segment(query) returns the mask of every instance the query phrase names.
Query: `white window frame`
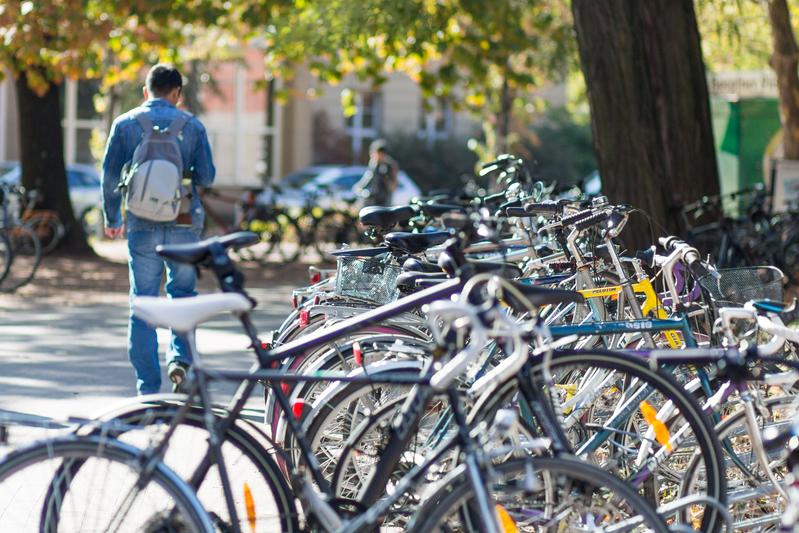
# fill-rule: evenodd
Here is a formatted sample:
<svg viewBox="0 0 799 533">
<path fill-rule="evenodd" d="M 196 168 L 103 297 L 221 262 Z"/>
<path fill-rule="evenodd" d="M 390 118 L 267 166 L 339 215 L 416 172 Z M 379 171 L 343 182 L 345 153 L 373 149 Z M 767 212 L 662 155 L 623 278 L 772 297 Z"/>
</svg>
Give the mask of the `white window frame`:
<svg viewBox="0 0 799 533">
<path fill-rule="evenodd" d="M 78 130 L 87 130 L 91 132 L 94 129 L 99 129 L 104 131 L 105 127 L 104 121 L 100 118 L 94 119 L 78 119 L 78 80 L 67 79 L 65 85 L 65 115 L 62 121 L 62 126 L 64 134 L 64 156 L 66 164 L 71 164 L 76 163 L 77 153 L 77 134 Z M 84 161 L 81 163 L 88 163 Z"/>
</svg>

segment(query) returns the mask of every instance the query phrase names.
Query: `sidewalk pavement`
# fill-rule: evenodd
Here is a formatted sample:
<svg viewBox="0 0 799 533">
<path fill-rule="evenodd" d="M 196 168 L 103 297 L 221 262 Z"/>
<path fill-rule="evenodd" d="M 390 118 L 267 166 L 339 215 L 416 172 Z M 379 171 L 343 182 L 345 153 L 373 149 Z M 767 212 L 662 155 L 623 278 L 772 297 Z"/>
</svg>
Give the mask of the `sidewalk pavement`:
<svg viewBox="0 0 799 533">
<path fill-rule="evenodd" d="M 136 395 L 134 371 L 127 358 L 128 295 L 120 291 L 84 299 L 70 297 L 62 304 L 54 298 L 35 299 L 18 296 L 5 297 L 0 304 L 0 418 L 5 411 L 62 419 L 71 416 L 88 417 Z M 197 333 L 197 346 L 203 360 L 211 368 L 246 370 L 255 360 L 247 348 L 249 342 L 234 317 L 221 316 L 202 326 Z M 262 336 L 279 325 L 291 309 L 289 298 L 295 284 L 284 282 L 271 282 L 268 287 L 247 287 L 259 303 L 253 314 L 254 321 Z M 168 330 L 158 330 L 158 336 L 162 367 L 162 392 L 170 392 L 170 387 L 163 358 L 170 337 Z M 223 401 L 229 398 L 235 388 L 233 383 L 215 383 L 213 387 L 214 399 Z M 257 409 L 263 405 L 258 393 L 248 406 Z M 20 433 L 12 431 L 12 443 L 20 444 L 14 436 Z"/>
</svg>

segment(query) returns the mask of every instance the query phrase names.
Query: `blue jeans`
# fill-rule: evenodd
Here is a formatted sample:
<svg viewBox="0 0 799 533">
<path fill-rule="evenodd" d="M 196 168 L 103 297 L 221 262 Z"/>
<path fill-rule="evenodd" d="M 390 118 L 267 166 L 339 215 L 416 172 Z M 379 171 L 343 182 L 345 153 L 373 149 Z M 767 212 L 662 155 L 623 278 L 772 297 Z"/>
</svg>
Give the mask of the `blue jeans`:
<svg viewBox="0 0 799 533">
<path fill-rule="evenodd" d="M 128 234 L 130 290 L 131 301 L 134 296 L 159 296 L 165 265 L 166 267 L 166 291 L 170 299 L 197 295 L 195 289 L 196 275 L 193 266 L 164 260 L 155 254 L 157 244 L 175 244 L 197 242 L 199 237 L 197 231 L 190 228 L 163 227 L 145 231 L 135 231 Z M 137 379 L 137 389 L 139 394 L 159 393 L 161 383 L 161 373 L 158 352 L 157 336 L 155 329 L 143 321 L 130 314 L 128 349 L 129 358 L 134 368 Z M 173 333 L 171 343 L 166 355 L 166 362 L 179 361 L 187 364 L 191 364 L 191 353 L 186 339 Z"/>
</svg>

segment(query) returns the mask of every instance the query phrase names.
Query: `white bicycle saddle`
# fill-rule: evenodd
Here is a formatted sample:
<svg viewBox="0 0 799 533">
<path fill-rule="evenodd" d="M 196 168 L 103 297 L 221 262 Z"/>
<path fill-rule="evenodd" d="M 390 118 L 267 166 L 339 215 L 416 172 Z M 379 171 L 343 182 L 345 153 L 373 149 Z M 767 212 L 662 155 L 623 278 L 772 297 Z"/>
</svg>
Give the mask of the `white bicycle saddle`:
<svg viewBox="0 0 799 533">
<path fill-rule="evenodd" d="M 236 293 L 217 293 L 176 299 L 157 297 L 140 296 L 133 299 L 132 311 L 135 316 L 155 327 L 168 328 L 180 333 L 186 333 L 193 330 L 200 324 L 221 313 L 243 313 L 253 308 L 252 303 L 243 295 Z"/>
</svg>

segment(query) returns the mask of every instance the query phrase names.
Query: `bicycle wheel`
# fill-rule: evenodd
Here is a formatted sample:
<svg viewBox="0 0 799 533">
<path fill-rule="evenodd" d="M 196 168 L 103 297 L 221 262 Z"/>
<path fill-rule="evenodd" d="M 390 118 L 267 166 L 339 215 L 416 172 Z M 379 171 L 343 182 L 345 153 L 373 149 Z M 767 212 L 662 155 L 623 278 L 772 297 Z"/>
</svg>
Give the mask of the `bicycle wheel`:
<svg viewBox="0 0 799 533">
<path fill-rule="evenodd" d="M 667 528 L 650 503 L 640 496 L 630 485 L 592 465 L 574 459 L 560 458 L 536 458 L 528 457 L 505 462 L 492 468 L 488 490 L 496 507 L 500 507 L 518 531 L 591 531 L 615 525 L 624 531 L 644 531 L 667 532 Z M 460 468 L 441 483 L 441 488 L 431 495 L 417 511 L 408 530 L 416 532 L 481 532 L 480 514 L 474 501 L 474 494 L 465 469 Z"/>
<path fill-rule="evenodd" d="M 17 532 L 40 531 L 51 533 L 97 531 L 137 531 L 214 532 L 213 524 L 191 489 L 173 472 L 162 463 L 155 464 L 148 480 L 142 474 L 141 450 L 111 439 L 66 437 L 38 443 L 11 453 L 0 463 L 0 530 Z M 65 465 L 74 461 L 82 462 L 83 466 L 75 477 L 54 475 Z M 65 498 L 57 503 L 51 496 L 62 493 Z M 64 484 L 69 484 L 69 491 L 52 490 Z"/>
<path fill-rule="evenodd" d="M 29 283 L 35 275 L 41 260 L 41 244 L 34 230 L 30 227 L 24 224 L 5 229 L 6 235 L 11 245 L 11 251 L 13 258 L 13 264 L 0 287 L 0 292 L 12 292 Z"/>
<path fill-rule="evenodd" d="M 293 496 L 280 469 L 270 454 L 277 451 L 258 430 L 242 421 L 236 421 L 222 437 L 222 452 L 233 495 L 240 529 L 245 530 L 249 518 L 244 499 L 245 483 L 252 497 L 251 516 L 259 530 L 294 532 L 299 530 L 298 517 Z M 222 482 L 217 465 L 212 463 L 202 477 L 192 481 L 197 469 L 209 452 L 208 441 L 209 435 L 205 428 L 204 411 L 193 407 L 171 437 L 164 463 L 196 490 L 199 500 L 219 525 L 230 528 L 231 521 L 222 490 Z M 121 441 L 139 447 L 147 446 L 154 436 L 164 434 L 180 407 L 178 403 L 159 402 L 135 405 L 106 415 L 103 420 L 113 420 L 112 429 L 94 428 L 95 435 L 103 431 Z M 72 476 L 85 466 L 76 461 L 69 467 Z M 64 493 L 72 489 L 66 484 L 61 487 Z M 63 493 L 57 496 L 63 500 Z"/>
<path fill-rule="evenodd" d="M 697 453 L 700 458 L 701 483 L 695 485 L 696 491 L 725 503 L 726 492 L 722 456 L 713 427 L 694 398 L 683 389 L 670 374 L 652 369 L 638 357 L 619 352 L 592 351 L 557 351 L 552 358 L 551 371 L 558 397 L 559 406 L 552 406 L 561 413 L 563 428 L 576 454 L 628 481 L 634 482 L 657 506 L 671 501 L 679 495 L 679 488 L 689 464 Z M 539 388 L 542 382 L 542 360 L 534 361 L 528 375 L 523 372 L 483 397 L 474 407 L 472 418 L 492 420 L 498 409 L 521 402 L 522 417 L 538 435 L 544 434 L 531 414 L 526 399 L 518 394 L 521 386 L 518 380 L 525 380 Z M 667 418 L 661 420 L 670 431 L 669 445 L 659 443 L 651 433 L 650 425 L 639 408 L 642 399 L 658 411 L 670 400 L 672 408 Z M 696 516 L 702 516 L 702 531 L 716 531 L 722 526 L 717 510 L 705 512 L 705 507 L 698 506 Z"/>
<path fill-rule="evenodd" d="M 12 265 L 13 259 L 13 255 L 11 243 L 5 231 L 0 231 L 0 287 L 8 274 Z"/>
<path fill-rule="evenodd" d="M 49 212 L 39 213 L 35 212 L 30 217 L 25 218 L 25 223 L 33 229 L 40 242 L 42 255 L 47 255 L 57 246 L 66 233 L 66 228 L 56 215 Z"/>
<path fill-rule="evenodd" d="M 318 407 L 309 415 L 309 419 L 305 421 L 306 435 L 319 462 L 325 478 L 330 480 L 336 467 L 341 449 L 354 429 L 369 415 L 394 399 L 406 395 L 411 387 L 406 385 L 373 384 L 354 382 L 339 386 L 332 383 L 330 396 L 323 393 L 318 396 Z M 286 439 L 286 449 L 297 450 L 295 436 L 289 432 Z M 390 371 L 394 375 L 401 373 L 416 376 L 419 372 L 418 368 L 402 372 Z M 376 367 L 371 373 L 379 372 Z"/>
<path fill-rule="evenodd" d="M 725 462 L 725 468 L 728 491 L 728 508 L 732 516 L 735 528 L 741 530 L 752 530 L 758 528 L 777 528 L 785 508 L 785 502 L 775 487 L 770 482 L 757 458 L 746 424 L 745 413 L 740 409 L 715 426 Z M 795 396 L 780 396 L 767 399 L 757 413 L 760 435 L 768 428 L 786 429 L 792 425 L 799 399 Z M 701 482 L 701 470 L 698 459 L 691 462 L 686 472 L 681 492 L 684 495 L 693 494 L 697 481 Z M 787 472 L 786 462 L 787 454 L 786 449 L 766 454 L 772 471 L 780 481 Z M 691 517 L 683 517 L 684 521 Z"/>
</svg>

